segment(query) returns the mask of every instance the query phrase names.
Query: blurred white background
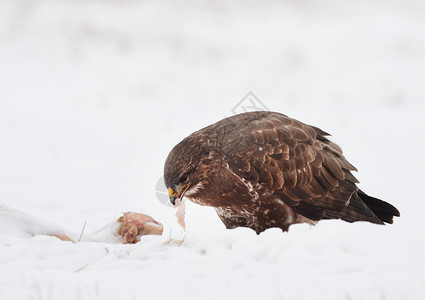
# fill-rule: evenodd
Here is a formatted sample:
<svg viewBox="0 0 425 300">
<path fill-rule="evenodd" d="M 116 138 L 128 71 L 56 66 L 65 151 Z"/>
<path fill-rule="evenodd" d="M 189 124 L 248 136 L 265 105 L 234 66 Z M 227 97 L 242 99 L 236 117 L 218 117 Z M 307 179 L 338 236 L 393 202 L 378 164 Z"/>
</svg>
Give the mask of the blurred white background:
<svg viewBox="0 0 425 300">
<path fill-rule="evenodd" d="M 123 212 L 130 210 L 147 212 L 171 226 L 174 211 L 156 200 L 155 187 L 162 174 L 164 160 L 173 146 L 190 133 L 232 114 L 231 109 L 251 90 L 269 109 L 281 112 L 330 132 L 342 147 L 349 161 L 358 167 L 362 189 L 397 206 L 403 215 L 396 223 L 408 224 L 412 230 L 424 229 L 421 213 L 425 207 L 421 191 L 425 164 L 423 158 L 425 123 L 425 2 L 421 0 L 338 0 L 235 1 L 213 0 L 196 1 L 76 0 L 2 0 L 0 4 L 0 202 L 62 224 L 77 231 L 86 219 L 91 230 Z M 202 230 L 218 220 L 212 214 L 207 224 L 193 212 L 192 230 Z"/>
</svg>

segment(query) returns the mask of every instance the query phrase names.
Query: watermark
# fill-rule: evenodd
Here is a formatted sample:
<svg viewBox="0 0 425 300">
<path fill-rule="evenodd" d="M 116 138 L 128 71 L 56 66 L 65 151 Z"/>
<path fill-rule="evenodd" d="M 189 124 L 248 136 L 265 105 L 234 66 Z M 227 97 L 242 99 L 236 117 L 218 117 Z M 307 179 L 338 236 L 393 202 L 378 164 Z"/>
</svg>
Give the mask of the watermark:
<svg viewBox="0 0 425 300">
<path fill-rule="evenodd" d="M 250 90 L 247 95 L 242 98 L 230 111 L 234 115 L 235 115 L 247 112 L 258 111 L 269 111 L 265 104 Z M 155 189 L 156 196 L 159 202 L 166 206 L 173 207 L 173 204 L 170 202 L 167 188 L 163 176 L 157 182 Z M 176 174 L 177 177 L 180 174 Z"/>
<path fill-rule="evenodd" d="M 164 177 L 161 177 L 157 182 L 155 189 L 156 196 L 158 201 L 162 204 L 169 207 L 173 207 L 173 205 L 170 201 L 168 191 L 165 184 Z"/>
<path fill-rule="evenodd" d="M 269 110 L 264 104 L 252 91 L 249 91 L 247 95 L 241 99 L 234 108 L 230 111 L 235 115 L 242 113 L 256 111 L 269 111 Z"/>
</svg>

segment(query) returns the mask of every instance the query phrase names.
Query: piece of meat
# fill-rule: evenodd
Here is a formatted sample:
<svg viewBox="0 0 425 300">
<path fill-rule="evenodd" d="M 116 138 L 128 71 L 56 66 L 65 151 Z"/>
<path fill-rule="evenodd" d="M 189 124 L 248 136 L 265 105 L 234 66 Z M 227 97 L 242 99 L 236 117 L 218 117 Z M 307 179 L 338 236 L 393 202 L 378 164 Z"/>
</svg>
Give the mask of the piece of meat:
<svg viewBox="0 0 425 300">
<path fill-rule="evenodd" d="M 118 229 L 118 233 L 121 237 L 124 244 L 132 244 L 136 243 L 140 241 L 140 237 L 144 235 L 162 235 L 163 231 L 163 227 L 161 223 L 158 222 L 151 217 L 145 214 L 132 212 L 127 212 L 117 220 L 121 224 Z"/>
<path fill-rule="evenodd" d="M 181 202 L 181 200 L 180 199 L 176 199 L 175 204 L 175 208 L 177 209 L 176 214 L 178 224 L 185 230 L 186 229 L 185 220 L 185 203 Z"/>
</svg>

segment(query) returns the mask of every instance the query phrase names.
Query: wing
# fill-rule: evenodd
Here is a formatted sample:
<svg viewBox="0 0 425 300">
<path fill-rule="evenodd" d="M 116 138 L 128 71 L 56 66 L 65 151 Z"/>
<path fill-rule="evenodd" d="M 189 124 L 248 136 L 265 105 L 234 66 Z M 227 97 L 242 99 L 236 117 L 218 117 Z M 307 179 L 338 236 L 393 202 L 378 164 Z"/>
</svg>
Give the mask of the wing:
<svg viewBox="0 0 425 300">
<path fill-rule="evenodd" d="M 315 220 L 326 218 L 326 212 L 343 212 L 350 215 L 350 199 L 358 189 L 356 185 L 357 179 L 350 173 L 357 169 L 347 161 L 343 155 L 341 148 L 326 138 L 327 133 L 315 127 L 307 125 L 284 115 L 276 113 L 269 113 L 245 123 L 237 130 L 228 135 L 223 147 L 226 159 L 230 168 L 234 173 L 250 183 L 265 198 L 278 198 L 288 205 L 292 206 L 294 210 L 308 218 Z M 368 214 L 372 218 L 377 219 L 365 205 Z M 337 213 L 330 213 L 329 218 L 339 217 Z"/>
</svg>

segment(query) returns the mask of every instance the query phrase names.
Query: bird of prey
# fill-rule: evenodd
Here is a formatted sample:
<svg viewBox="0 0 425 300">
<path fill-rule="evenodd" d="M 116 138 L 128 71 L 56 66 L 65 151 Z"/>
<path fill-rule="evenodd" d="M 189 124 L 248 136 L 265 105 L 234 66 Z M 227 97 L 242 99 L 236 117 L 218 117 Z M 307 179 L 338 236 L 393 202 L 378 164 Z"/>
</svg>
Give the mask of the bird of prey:
<svg viewBox="0 0 425 300">
<path fill-rule="evenodd" d="M 393 217 L 400 215 L 398 210 L 390 204 L 366 194 L 357 187 L 358 180 L 351 173 L 358 170 L 346 160 L 340 147 L 328 139 L 329 134 L 316 127 L 308 125 L 280 113 L 264 111 L 244 113 L 230 117 L 192 133 L 173 148 L 167 157 L 164 168 L 164 177 L 170 200 L 174 206 L 176 200 L 185 197 L 196 204 L 214 207 L 218 215 L 227 228 L 248 227 L 259 233 L 271 227 L 277 227 L 286 232 L 291 224 L 307 222 L 313 224 L 322 219 L 341 219 L 348 222 L 365 221 L 378 224 L 393 223 Z"/>
</svg>

